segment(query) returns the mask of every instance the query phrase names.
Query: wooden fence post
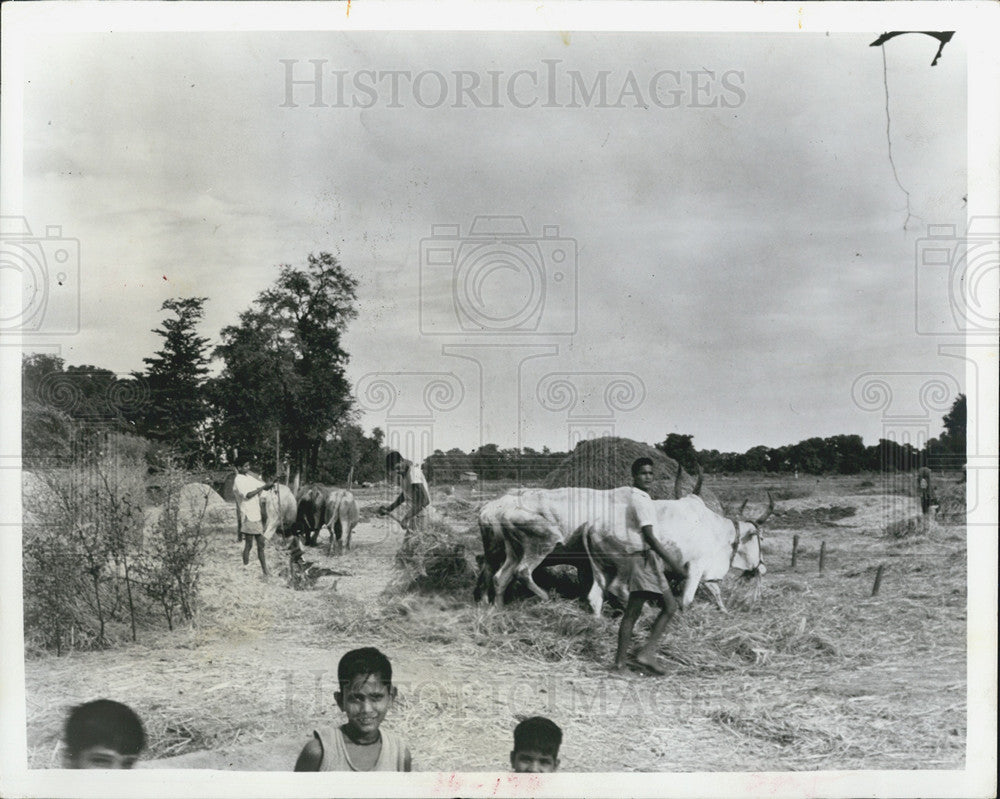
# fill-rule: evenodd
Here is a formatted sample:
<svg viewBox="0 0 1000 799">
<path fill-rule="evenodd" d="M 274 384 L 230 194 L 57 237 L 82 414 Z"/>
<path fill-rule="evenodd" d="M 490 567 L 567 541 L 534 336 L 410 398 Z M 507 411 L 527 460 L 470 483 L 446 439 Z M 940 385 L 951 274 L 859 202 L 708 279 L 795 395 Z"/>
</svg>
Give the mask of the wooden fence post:
<svg viewBox="0 0 1000 799">
<path fill-rule="evenodd" d="M 823 574 L 825 559 L 826 551 L 826 543 L 824 540 L 821 544 L 819 559 L 819 573 Z"/>
<path fill-rule="evenodd" d="M 876 596 L 879 592 L 881 582 L 884 570 L 884 564 L 880 564 L 877 569 L 875 577 L 871 596 Z"/>
<path fill-rule="evenodd" d="M 799 541 L 799 535 L 794 533 L 793 537 L 791 559 L 791 567 L 793 570 L 796 566 L 797 552 Z"/>
</svg>

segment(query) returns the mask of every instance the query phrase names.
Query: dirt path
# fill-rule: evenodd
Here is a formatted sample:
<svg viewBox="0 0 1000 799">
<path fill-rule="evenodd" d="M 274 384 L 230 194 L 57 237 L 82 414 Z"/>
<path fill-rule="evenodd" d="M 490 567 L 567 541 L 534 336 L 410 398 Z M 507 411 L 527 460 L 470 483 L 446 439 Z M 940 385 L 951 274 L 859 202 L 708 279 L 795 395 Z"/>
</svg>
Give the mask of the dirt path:
<svg viewBox="0 0 1000 799">
<path fill-rule="evenodd" d="M 325 540 L 305 558 L 339 572 L 313 591 L 293 591 L 278 574 L 263 582 L 255 560 L 244 569 L 232 530 L 220 528 L 214 535 L 202 582 L 203 606 L 197 628 L 143 633 L 139 643 L 112 650 L 35 658 L 27 669 L 29 763 L 33 768 L 57 767 L 59 731 L 67 706 L 99 696 L 122 698 L 141 711 L 155 748 L 143 767 L 288 771 L 312 728 L 340 723 L 334 698 L 337 661 L 346 649 L 374 644 L 391 656 L 400 698 L 386 722 L 409 741 L 417 770 L 503 770 L 517 718 L 541 713 L 557 720 L 564 730 L 563 768 L 578 771 L 707 771 L 863 768 L 958 768 L 964 756 L 964 529 L 938 531 L 936 546 L 955 550 L 948 569 L 927 580 L 922 565 L 941 562 L 917 553 L 932 542 L 894 542 L 847 524 L 781 528 L 767 538 L 769 573 L 762 607 L 723 618 L 709 603 L 698 603 L 675 622 L 667 642 L 669 675 L 662 679 L 608 673 L 603 651 L 558 659 L 517 625 L 532 614 L 511 607 L 503 625 L 462 597 L 405 596 L 391 601 L 381 593 L 395 575 L 394 561 L 403 533 L 393 521 L 374 519 L 358 525 L 350 553 L 327 559 Z M 721 655 L 704 670 L 683 666 L 686 657 L 703 657 L 706 646 L 733 653 L 741 636 L 763 653 Z M 894 553 L 880 600 L 870 599 L 870 564 Z M 793 531 L 801 534 L 800 564 L 794 573 L 787 565 Z M 829 537 L 827 573 L 816 575 L 816 550 Z M 601 641 L 612 646 L 616 621 L 605 618 Z M 734 630 L 732 646 L 716 634 L 725 625 Z M 784 641 L 798 642 L 795 652 L 775 648 Z M 855 523 L 867 507 L 858 502 Z M 839 495 L 825 504 L 847 504 Z M 270 549 L 276 572 L 278 551 Z M 914 721 L 916 708 L 927 721 Z"/>
</svg>

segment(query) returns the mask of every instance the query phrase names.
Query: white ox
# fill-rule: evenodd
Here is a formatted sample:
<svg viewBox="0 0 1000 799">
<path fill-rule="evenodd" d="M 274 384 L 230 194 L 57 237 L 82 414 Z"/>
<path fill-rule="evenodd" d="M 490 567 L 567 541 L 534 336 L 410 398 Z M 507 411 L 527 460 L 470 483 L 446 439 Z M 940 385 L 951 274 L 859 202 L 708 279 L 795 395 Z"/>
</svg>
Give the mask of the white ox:
<svg viewBox="0 0 1000 799">
<path fill-rule="evenodd" d="M 292 491 L 287 485 L 276 483 L 263 489 L 260 494 L 260 506 L 265 539 L 270 541 L 276 531 L 285 536 L 292 534 L 295 528 L 298 504 Z"/>
<path fill-rule="evenodd" d="M 531 573 L 544 563 L 569 561 L 575 556 L 586 555 L 595 576 L 587 597 L 593 613 L 599 615 L 606 590 L 627 599 L 627 588 L 615 580 L 620 556 L 643 549 L 639 525 L 630 507 L 631 486 L 604 491 L 584 488 L 530 489 L 512 492 L 484 506 L 479 517 L 485 548 L 488 536 L 503 535 L 505 559 L 493 578 L 495 604 L 502 607 L 505 590 L 516 576 L 542 599 L 549 597 L 534 581 Z M 678 551 L 689 572 L 682 602 L 689 605 L 699 584 L 704 580 L 716 601 L 722 605 L 717 583 L 732 566 L 750 572 L 764 573 L 760 557 L 759 527 L 773 509 L 773 501 L 767 513 L 755 522 L 729 519 L 710 510 L 698 496 L 691 495 L 682 499 L 653 502 L 658 514 L 654 534 L 668 548 Z"/>
<path fill-rule="evenodd" d="M 625 526 L 630 487 L 606 490 L 573 487 L 552 489 L 525 489 L 511 492 L 484 506 L 480 516 L 481 532 L 485 522 L 503 537 L 505 556 L 504 561 L 494 576 L 494 605 L 503 606 L 505 591 L 515 577 L 524 582 L 530 590 L 542 599 L 548 599 L 548 594 L 535 583 L 532 574 L 542 564 L 577 553 L 587 556 L 581 533 L 590 524 Z M 600 613 L 602 597 L 591 589 L 588 599 L 595 615 Z"/>
<path fill-rule="evenodd" d="M 761 551 L 761 527 L 773 511 L 773 499 L 769 496 L 768 510 L 753 522 L 741 518 L 743 507 L 738 517 L 732 519 L 710 510 L 699 496 L 690 495 L 678 500 L 654 501 L 657 517 L 653 535 L 666 547 L 679 552 L 688 572 L 681 599 L 681 608 L 687 608 L 692 602 L 699 585 L 705 585 L 722 612 L 726 611 L 721 595 L 720 582 L 731 569 L 742 570 L 745 575 L 761 576 L 766 573 Z M 630 526 L 610 524 L 606 518 L 591 522 L 582 532 L 583 543 L 590 557 L 595 581 L 589 597 L 592 607 L 609 593 L 626 603 L 629 589 L 618 578 L 619 566 L 624 559 L 643 549 L 641 534 Z"/>
<path fill-rule="evenodd" d="M 531 537 L 530 529 L 548 529 L 551 539 L 559 541 L 534 569 L 557 565 L 570 565 L 576 567 L 580 586 L 589 592 L 593 578 L 591 564 L 579 535 L 575 535 L 582 523 L 600 517 L 600 512 L 594 510 L 594 506 L 604 506 L 603 496 L 612 492 L 582 488 L 550 489 L 514 489 L 507 494 L 484 504 L 479 512 L 479 524 L 483 550 L 473 596 L 477 603 L 485 596 L 492 602 L 495 597 L 495 576 L 506 560 L 504 528 L 509 528 L 513 537 L 518 538 L 518 525 L 527 529 L 526 537 Z M 577 507 L 560 511 L 558 506 L 564 495 L 555 495 L 554 491 L 571 492 Z M 557 498 L 555 504 L 536 518 L 532 514 L 545 503 L 538 500 L 551 495 Z M 683 468 L 677 468 L 673 490 L 676 499 L 682 495 Z M 699 495 L 703 482 L 703 473 L 699 466 L 698 478 L 692 494 Z M 541 590 L 533 580 L 528 585 L 537 593 Z M 519 497 L 534 494 L 522 501 Z"/>
</svg>

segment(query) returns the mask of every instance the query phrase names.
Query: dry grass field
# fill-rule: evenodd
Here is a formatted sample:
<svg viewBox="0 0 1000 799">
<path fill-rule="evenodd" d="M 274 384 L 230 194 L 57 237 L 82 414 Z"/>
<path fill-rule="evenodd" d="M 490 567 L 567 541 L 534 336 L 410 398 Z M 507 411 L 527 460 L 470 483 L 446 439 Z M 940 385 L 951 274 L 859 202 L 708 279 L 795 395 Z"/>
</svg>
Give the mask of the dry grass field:
<svg viewBox="0 0 1000 799">
<path fill-rule="evenodd" d="M 395 566 L 402 536 L 396 523 L 373 517 L 376 492 L 358 492 L 363 511 L 350 554 L 327 559 L 321 546 L 306 557 L 339 572 L 306 591 L 293 591 L 280 571 L 264 581 L 254 560 L 244 569 L 232 524 L 214 525 L 197 624 L 172 632 L 147 630 L 137 643 L 102 652 L 29 655 L 26 686 L 30 767 L 57 767 L 61 722 L 69 705 L 100 696 L 122 699 L 140 711 L 151 738 L 146 767 L 288 770 L 313 727 L 340 720 L 334 700 L 337 660 L 348 648 L 374 644 L 391 656 L 401 697 L 385 722 L 408 738 L 417 770 L 474 771 L 504 769 L 518 717 L 547 714 L 564 729 L 563 769 L 571 771 L 726 771 L 864 769 L 955 769 L 964 767 L 966 736 L 966 532 L 962 521 L 920 522 L 917 502 L 875 477 L 783 479 L 709 476 L 706 483 L 727 504 L 749 497 L 748 515 L 760 510 L 770 489 L 777 507 L 764 532 L 766 574 L 758 601 L 740 578 L 730 577 L 722 590 L 730 612 L 724 615 L 702 596 L 671 624 L 661 649 L 667 677 L 609 673 L 618 620 L 612 607 L 595 619 L 574 599 L 516 601 L 500 612 L 472 604 L 469 575 L 457 569 L 453 591 L 420 591 Z M 480 544 L 472 527 L 478 503 L 503 490 L 491 485 L 476 495 L 435 490 L 435 504 L 461 544 L 457 556 L 471 562 Z M 879 594 L 871 596 L 877 566 L 884 566 Z M 647 610 L 637 632 L 644 636 L 653 612 Z M 793 536 L 799 536 L 795 566 L 791 565 Z"/>
</svg>

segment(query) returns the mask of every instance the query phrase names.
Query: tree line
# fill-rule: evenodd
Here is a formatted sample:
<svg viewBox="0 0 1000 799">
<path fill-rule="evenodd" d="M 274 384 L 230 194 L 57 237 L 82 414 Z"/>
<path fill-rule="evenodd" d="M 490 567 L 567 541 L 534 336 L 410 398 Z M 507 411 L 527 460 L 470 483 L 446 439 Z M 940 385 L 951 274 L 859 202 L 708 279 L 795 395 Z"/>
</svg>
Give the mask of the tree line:
<svg viewBox="0 0 1000 799">
<path fill-rule="evenodd" d="M 944 432 L 919 449 L 910 444 L 881 439 L 875 445 L 865 446 L 862 437 L 856 434 L 809 438 L 794 444 L 776 447 L 755 446 L 742 453 L 695 449 L 692 435 L 671 433 L 655 446 L 693 474 L 699 466 L 709 473 L 774 472 L 813 474 L 856 474 L 862 472 L 909 471 L 925 466 L 937 469 L 958 469 L 964 464 L 966 447 L 966 397 L 960 394 L 943 420 Z M 553 452 L 546 447 L 539 451 L 529 448 L 502 448 L 492 442 L 466 452 L 459 448 L 435 452 L 424 461 L 423 468 L 429 479 L 444 483 L 460 482 L 465 474 L 474 473 L 477 479 L 530 481 L 542 479 L 567 456 L 567 452 Z"/>
<path fill-rule="evenodd" d="M 247 462 L 272 475 L 288 470 L 310 480 L 335 483 L 376 481 L 383 477 L 384 434 L 378 427 L 369 435 L 360 427 L 346 371 L 349 358 L 341 337 L 357 314 L 357 280 L 329 253 L 308 256 L 304 267 L 279 265 L 277 279 L 240 314 L 237 323 L 223 328 L 216 346 L 199 333 L 206 297 L 173 298 L 161 304 L 166 316 L 153 332 L 160 337 L 161 348 L 143 360 L 145 369 L 121 375 L 94 365 L 67 366 L 61 357 L 48 354 L 26 355 L 22 367 L 23 415 L 22 453 L 26 463 L 69 458 L 99 447 L 100 435 L 115 431 L 149 440 L 147 461 L 172 461 L 190 469 L 208 469 Z M 943 420 L 944 432 L 921 448 L 884 439 L 867 447 L 859 435 L 815 437 L 781 447 L 755 446 L 743 453 L 695 449 L 692 435 L 671 433 L 655 446 L 693 472 L 699 465 L 709 472 L 802 472 L 808 474 L 909 470 L 925 465 L 958 468 L 965 460 L 966 400 L 961 394 Z M 491 442 L 470 450 L 435 451 L 422 465 L 435 482 L 459 482 L 468 471 L 485 480 L 541 480 L 567 453 L 527 448 L 504 449 Z"/>
<path fill-rule="evenodd" d="M 958 469 L 964 465 L 966 457 L 967 408 L 965 394 L 960 394 L 943 418 L 943 434 L 931 439 L 921 448 L 887 439 L 879 439 L 877 444 L 866 447 L 860 435 L 838 435 L 827 437 L 812 437 L 791 445 L 777 447 L 755 446 L 743 453 L 697 450 L 694 446 L 692 435 L 670 433 L 656 447 L 691 471 L 696 471 L 699 465 L 709 473 L 746 471 L 821 474 L 855 474 L 865 471 L 885 472 L 913 470 L 925 466 L 935 469 Z"/>
<path fill-rule="evenodd" d="M 142 360 L 146 368 L 123 376 L 94 365 L 69 366 L 57 355 L 31 354 L 22 363 L 23 423 L 22 450 L 26 463 L 73 457 L 98 445 L 93 442 L 108 431 L 138 436 L 150 442 L 147 458 L 151 463 L 173 461 L 189 469 L 210 469 L 249 461 L 269 475 L 288 470 L 325 482 L 377 480 L 382 474 L 383 433 L 377 429 L 367 436 L 358 423 L 346 370 L 349 358 L 341 343 L 348 323 L 356 317 L 357 282 L 332 254 L 309 255 L 305 267 L 279 266 L 277 278 L 239 315 L 237 323 L 223 328 L 216 346 L 199 332 L 207 297 L 170 298 L 160 307 L 167 315 L 154 331 L 160 338 L 160 349 Z"/>
</svg>

